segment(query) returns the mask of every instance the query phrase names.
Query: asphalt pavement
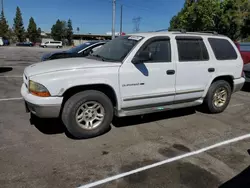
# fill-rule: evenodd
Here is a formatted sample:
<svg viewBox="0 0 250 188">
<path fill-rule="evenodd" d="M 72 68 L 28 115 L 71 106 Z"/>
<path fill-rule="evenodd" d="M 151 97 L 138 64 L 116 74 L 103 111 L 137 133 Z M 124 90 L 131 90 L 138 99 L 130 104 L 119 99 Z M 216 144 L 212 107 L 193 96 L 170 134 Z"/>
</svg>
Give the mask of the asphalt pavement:
<svg viewBox="0 0 250 188">
<path fill-rule="evenodd" d="M 246 187 L 250 187 L 249 176 L 250 178 L 250 157 L 247 151 L 250 147 L 250 86 L 246 85 L 242 91 L 234 94 L 226 111 L 220 114 L 213 115 L 204 113 L 194 108 L 189 108 L 141 116 L 121 118 L 117 118 L 113 121 L 111 130 L 105 134 L 95 138 L 82 140 L 74 139 L 69 135 L 60 121 L 56 119 L 35 119 L 25 112 L 24 104 L 21 98 L 20 90 L 22 82 L 22 74 L 25 67 L 39 61 L 42 54 L 53 51 L 58 49 L 47 49 L 32 47 L 0 47 L 0 187 L 8 188 L 19 187 L 28 188 L 75 187 L 87 185 L 103 188 L 163 188 L 167 187 L 182 188 L 211 188 L 216 187 L 225 188 L 229 185 L 240 188 L 240 183 L 249 183 Z M 225 183 L 236 176 L 236 180 Z"/>
</svg>

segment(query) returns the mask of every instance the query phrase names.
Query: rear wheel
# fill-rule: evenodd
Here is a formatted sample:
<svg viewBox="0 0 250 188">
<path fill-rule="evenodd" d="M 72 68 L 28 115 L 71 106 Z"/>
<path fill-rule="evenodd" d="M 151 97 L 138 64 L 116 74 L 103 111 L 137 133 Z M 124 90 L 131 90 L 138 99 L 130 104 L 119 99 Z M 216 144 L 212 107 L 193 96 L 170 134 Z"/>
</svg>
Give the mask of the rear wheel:
<svg viewBox="0 0 250 188">
<path fill-rule="evenodd" d="M 230 101 L 231 97 L 231 88 L 230 84 L 226 81 L 222 80 L 219 80 L 213 83 L 212 84 L 209 89 L 206 97 L 204 101 L 204 105 L 209 112 L 212 113 L 219 113 L 224 111 L 228 105 Z"/>
<path fill-rule="evenodd" d="M 88 138 L 97 136 L 102 134 L 109 130 L 111 122 L 113 118 L 113 107 L 112 103 L 108 97 L 103 93 L 98 91 L 90 90 L 88 91 L 81 92 L 74 95 L 67 100 L 64 106 L 62 113 L 62 119 L 67 129 L 74 137 L 79 138 Z"/>
</svg>

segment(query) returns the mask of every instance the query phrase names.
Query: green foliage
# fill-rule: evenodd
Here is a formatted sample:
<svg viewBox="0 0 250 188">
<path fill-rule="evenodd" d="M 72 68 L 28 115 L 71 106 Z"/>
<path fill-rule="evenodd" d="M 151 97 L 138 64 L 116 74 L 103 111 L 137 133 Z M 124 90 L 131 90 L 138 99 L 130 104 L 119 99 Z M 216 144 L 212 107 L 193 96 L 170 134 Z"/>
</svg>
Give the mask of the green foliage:
<svg viewBox="0 0 250 188">
<path fill-rule="evenodd" d="M 64 21 L 62 21 L 58 19 L 56 23 L 56 24 L 53 25 L 51 29 L 51 35 L 54 40 L 61 41 L 66 37 L 66 22 Z"/>
<path fill-rule="evenodd" d="M 9 28 L 9 27 L 6 19 L 4 15 L 4 13 L 5 12 L 1 11 L 0 18 L 0 36 L 3 37 L 8 37 L 8 35 L 9 33 L 8 34 Z"/>
<path fill-rule="evenodd" d="M 39 37 L 36 23 L 35 22 L 33 17 L 31 17 L 29 21 L 28 30 L 27 28 L 28 37 L 31 42 L 37 42 L 38 37 Z"/>
<path fill-rule="evenodd" d="M 23 23 L 22 15 L 21 11 L 19 7 L 17 7 L 16 10 L 16 15 L 14 19 L 14 32 L 16 36 L 18 41 L 21 42 L 25 41 L 25 31 Z"/>
<path fill-rule="evenodd" d="M 51 35 L 54 40 L 63 41 L 63 42 L 67 41 L 67 42 L 70 46 L 72 43 L 73 36 L 73 32 L 72 21 L 71 22 L 70 18 L 66 24 L 66 21 L 60 20 L 58 19 L 56 23 L 56 24 L 53 25 L 51 29 Z"/>
<path fill-rule="evenodd" d="M 68 41 L 68 44 L 71 45 L 72 45 L 73 33 L 72 21 L 69 19 L 67 23 L 66 33 L 66 37 Z"/>
<path fill-rule="evenodd" d="M 250 33 L 250 2 L 247 0 L 201 0 L 197 1 L 186 1 L 181 11 L 175 16 L 171 20 L 169 29 L 185 29 L 188 31 L 216 31 L 219 33 L 224 34 L 228 36 L 234 40 L 244 37 L 248 36 Z"/>
</svg>

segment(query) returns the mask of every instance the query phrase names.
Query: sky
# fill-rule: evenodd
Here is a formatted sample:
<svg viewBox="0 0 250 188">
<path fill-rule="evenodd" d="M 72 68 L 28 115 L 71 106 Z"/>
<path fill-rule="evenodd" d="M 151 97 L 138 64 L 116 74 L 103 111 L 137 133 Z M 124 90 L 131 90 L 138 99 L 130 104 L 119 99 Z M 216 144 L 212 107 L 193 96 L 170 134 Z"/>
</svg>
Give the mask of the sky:
<svg viewBox="0 0 250 188">
<path fill-rule="evenodd" d="M 5 15 L 10 26 L 12 27 L 14 16 L 15 18 L 16 7 L 19 6 L 21 10 L 25 27 L 26 29 L 31 15 L 37 24 L 43 31 L 50 32 L 52 25 L 56 23 L 56 19 L 65 20 L 71 19 L 72 21 L 74 32 L 76 32 L 76 28 L 79 27 L 81 33 L 104 34 L 111 31 L 112 25 L 112 0 L 4 0 L 4 7 Z M 132 19 L 140 16 L 141 19 L 139 27 L 141 32 L 153 31 L 163 29 L 167 29 L 169 25 L 169 22 L 173 16 L 179 12 L 183 6 L 185 0 L 116 0 L 116 23 L 115 28 L 116 32 L 119 32 L 120 26 L 120 8 L 123 4 L 123 32 L 129 33 L 133 32 L 134 26 Z"/>
</svg>

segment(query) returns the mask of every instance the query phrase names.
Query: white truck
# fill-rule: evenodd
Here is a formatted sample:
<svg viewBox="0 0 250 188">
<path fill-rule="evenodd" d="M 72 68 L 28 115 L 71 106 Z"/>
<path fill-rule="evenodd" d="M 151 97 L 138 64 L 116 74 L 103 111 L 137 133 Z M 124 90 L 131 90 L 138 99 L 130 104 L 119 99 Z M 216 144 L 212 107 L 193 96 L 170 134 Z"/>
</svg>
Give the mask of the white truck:
<svg viewBox="0 0 250 188">
<path fill-rule="evenodd" d="M 243 61 L 239 52 L 233 42 L 225 36 L 211 33 L 193 33 L 176 31 L 170 32 L 140 33 L 122 36 L 112 40 L 92 54 L 84 58 L 72 58 L 53 60 L 31 65 L 24 70 L 23 78 L 24 82 L 21 89 L 21 93 L 25 101 L 27 111 L 41 118 L 61 118 L 69 132 L 77 138 L 87 138 L 103 134 L 109 127 L 114 115 L 119 117 L 137 115 L 193 106 L 203 105 L 212 113 L 219 113 L 225 110 L 231 98 L 231 94 L 241 89 L 245 81 L 242 75 Z"/>
</svg>

